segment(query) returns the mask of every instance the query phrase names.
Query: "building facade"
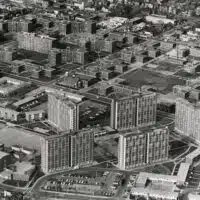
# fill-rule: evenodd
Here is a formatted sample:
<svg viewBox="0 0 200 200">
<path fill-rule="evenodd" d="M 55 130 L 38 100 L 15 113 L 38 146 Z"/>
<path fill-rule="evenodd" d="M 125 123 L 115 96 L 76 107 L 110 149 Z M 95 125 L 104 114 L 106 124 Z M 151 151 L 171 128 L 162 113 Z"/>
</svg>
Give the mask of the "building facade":
<svg viewBox="0 0 200 200">
<path fill-rule="evenodd" d="M 64 131 L 70 131 L 68 130 L 74 131 L 79 129 L 79 103 L 81 100 L 80 101 L 63 95 L 50 93 L 48 95 L 48 120 L 51 124 L 59 129 L 59 130 Z"/>
<path fill-rule="evenodd" d="M 32 22 L 27 20 L 10 20 L 6 23 L 8 23 L 8 31 L 11 32 L 29 32 L 33 31 L 33 28 L 34 26 Z"/>
<path fill-rule="evenodd" d="M 29 33 L 23 32 L 25 33 L 21 33 L 17 34 L 18 47 L 21 49 L 29 50 L 30 51 L 34 51 L 45 54 L 49 54 L 48 53 L 53 47 L 54 42 L 55 44 L 56 39 L 54 38 L 49 37 L 45 35 L 46 36 L 41 35 L 37 35 L 34 33 Z"/>
<path fill-rule="evenodd" d="M 69 47 L 68 47 L 65 49 L 61 50 L 62 63 L 73 63 L 84 64 L 87 59 L 87 54 L 89 54 L 85 51 L 81 49 L 73 49 Z"/>
<path fill-rule="evenodd" d="M 41 146 L 41 167 L 44 173 L 47 173 L 52 171 L 65 169 L 69 167 L 70 165 L 70 136 L 67 134 L 63 135 L 58 135 L 47 138 L 41 138 L 40 142 Z"/>
<path fill-rule="evenodd" d="M 182 98 L 178 98 L 176 102 L 175 122 L 175 131 L 185 136 L 190 137 L 194 139 L 199 141 L 200 139 L 200 105 L 198 101 L 189 102 L 188 100 Z"/>
<path fill-rule="evenodd" d="M 78 132 L 69 133 L 61 135 L 56 135 L 44 138 L 41 138 L 41 167 L 44 173 L 67 169 L 67 168 L 76 166 L 84 164 L 88 164 L 93 161 L 94 135 L 94 131 L 91 129 L 86 129 Z"/>
<path fill-rule="evenodd" d="M 87 130 L 82 130 L 78 132 L 71 136 L 71 166 L 76 166 L 80 164 L 86 164 L 93 161 L 93 157 L 94 139 L 94 134 L 93 130 L 91 130 L 85 129 Z"/>
<path fill-rule="evenodd" d="M 168 157 L 169 143 L 168 145 L 169 139 L 169 131 L 167 127 L 166 128 L 162 128 L 137 131 L 139 130 L 132 130 L 128 132 L 124 133 L 121 134 L 119 139 L 118 154 L 118 164 L 121 169 L 131 169 L 135 167 L 143 166 L 154 163 L 160 162 L 166 160 Z"/>
<path fill-rule="evenodd" d="M 156 123 L 156 119 L 157 99 L 156 94 L 151 92 L 144 93 L 138 94 L 138 93 L 127 95 L 129 96 L 123 96 L 119 98 L 116 99 L 116 98 L 112 100 L 111 111 L 111 127 L 115 129 L 124 130 L 136 127 L 142 127 L 146 126 L 153 125 Z"/>
<path fill-rule="evenodd" d="M 96 23 L 92 21 L 79 21 L 76 20 L 72 21 L 65 21 L 58 24 L 59 31 L 64 35 L 72 33 L 88 33 L 95 34 L 96 32 Z"/>
</svg>

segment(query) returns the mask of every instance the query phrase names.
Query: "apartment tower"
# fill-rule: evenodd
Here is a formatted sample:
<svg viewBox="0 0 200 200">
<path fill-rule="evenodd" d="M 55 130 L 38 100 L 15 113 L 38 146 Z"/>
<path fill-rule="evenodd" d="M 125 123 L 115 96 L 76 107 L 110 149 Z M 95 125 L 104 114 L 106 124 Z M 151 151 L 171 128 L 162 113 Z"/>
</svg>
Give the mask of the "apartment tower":
<svg viewBox="0 0 200 200">
<path fill-rule="evenodd" d="M 87 164 L 93 162 L 94 137 L 94 131 L 91 129 L 85 129 L 80 131 L 76 132 L 65 133 L 60 135 L 56 135 L 44 137 L 41 137 L 40 143 L 41 145 L 41 167 L 44 173 L 47 173 L 66 169 L 70 167 Z"/>
<path fill-rule="evenodd" d="M 83 96 L 70 93 L 65 93 L 59 92 L 61 93 L 55 92 L 57 93 L 49 93 L 48 96 L 48 121 L 59 130 L 62 131 L 74 131 L 79 129 L 79 106 L 83 98 Z"/>
<path fill-rule="evenodd" d="M 167 127 L 163 128 L 146 129 L 136 130 L 130 130 L 127 132 L 125 131 L 121 132 L 120 139 L 119 137 L 118 154 L 118 162 L 119 168 L 124 169 L 133 169 L 133 168 L 164 161 L 168 159 L 169 144 L 169 131 Z"/>
</svg>

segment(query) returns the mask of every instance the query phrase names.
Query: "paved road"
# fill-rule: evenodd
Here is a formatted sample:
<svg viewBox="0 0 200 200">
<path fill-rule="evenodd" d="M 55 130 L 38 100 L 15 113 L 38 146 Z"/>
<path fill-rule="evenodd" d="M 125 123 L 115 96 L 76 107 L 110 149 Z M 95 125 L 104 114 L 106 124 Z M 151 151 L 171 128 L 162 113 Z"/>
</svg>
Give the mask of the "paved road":
<svg viewBox="0 0 200 200">
<path fill-rule="evenodd" d="M 12 192 L 21 192 L 22 193 L 26 192 L 26 190 L 28 189 L 19 187 L 11 186 L 6 184 L 0 183 L 0 189 L 1 189 Z"/>
</svg>

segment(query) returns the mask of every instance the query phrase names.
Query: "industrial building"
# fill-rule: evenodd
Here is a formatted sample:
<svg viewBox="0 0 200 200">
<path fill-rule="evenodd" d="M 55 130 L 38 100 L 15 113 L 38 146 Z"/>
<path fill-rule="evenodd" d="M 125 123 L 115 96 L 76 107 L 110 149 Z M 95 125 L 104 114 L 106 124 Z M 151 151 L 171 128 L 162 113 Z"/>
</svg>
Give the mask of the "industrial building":
<svg viewBox="0 0 200 200">
<path fill-rule="evenodd" d="M 74 131 L 79 129 L 79 106 L 83 99 L 83 96 L 70 93 L 60 92 L 62 93 L 59 92 L 55 93 L 49 93 L 48 96 L 48 121 L 59 130 L 62 131 L 70 131 L 68 130 Z"/>
<path fill-rule="evenodd" d="M 10 62 L 14 60 L 17 56 L 17 51 L 14 50 L 13 52 L 11 49 L 2 48 L 4 49 L 0 49 L 0 61 L 7 62 L 9 63 Z"/>
<path fill-rule="evenodd" d="M 61 51 L 60 53 L 59 49 L 54 48 L 50 50 L 48 54 L 48 59 L 49 63 L 48 63 L 50 67 L 53 67 L 57 65 L 61 64 L 62 60 Z"/>
<path fill-rule="evenodd" d="M 47 173 L 55 171 L 62 170 L 79 165 L 90 164 L 88 163 L 93 162 L 93 157 L 94 133 L 92 129 L 86 129 L 78 132 L 68 133 L 57 135 L 50 136 L 41 138 L 41 167 L 44 173 Z"/>
<path fill-rule="evenodd" d="M 136 130 L 122 131 L 119 138 L 118 155 L 118 164 L 119 168 L 128 170 L 132 169 L 136 167 L 139 167 L 158 162 L 164 161 L 168 159 L 169 141 L 169 131 L 167 127 L 163 128 L 158 128 L 152 129 L 149 127 L 146 129 Z"/>
</svg>

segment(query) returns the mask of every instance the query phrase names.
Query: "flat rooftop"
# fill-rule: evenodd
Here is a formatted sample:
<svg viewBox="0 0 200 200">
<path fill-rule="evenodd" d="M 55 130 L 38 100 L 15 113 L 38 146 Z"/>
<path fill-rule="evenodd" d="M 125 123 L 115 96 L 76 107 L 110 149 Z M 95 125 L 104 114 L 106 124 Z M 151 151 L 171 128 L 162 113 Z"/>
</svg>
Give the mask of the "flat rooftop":
<svg viewBox="0 0 200 200">
<path fill-rule="evenodd" d="M 142 183 L 148 179 L 148 180 L 160 182 L 172 183 L 176 183 L 177 181 L 177 176 L 166 175 L 153 173 L 141 172 L 140 173 L 136 182 L 136 184 L 138 183 Z"/>
<path fill-rule="evenodd" d="M 131 193 L 132 195 L 136 195 L 147 196 L 155 198 L 160 198 L 175 199 L 178 197 L 179 193 L 174 191 L 177 189 L 177 188 L 175 184 L 177 183 L 177 176 L 173 176 L 160 174 L 148 173 L 144 172 L 140 172 L 140 173 L 136 181 L 136 187 L 134 187 L 131 189 Z"/>
<path fill-rule="evenodd" d="M 165 128 L 165 126 L 160 124 L 154 124 L 156 125 L 152 125 L 145 127 L 141 127 L 139 130 L 137 127 L 134 129 L 125 130 L 119 131 L 119 135 L 120 134 L 124 136 L 135 135 L 147 133 L 154 130 L 163 129 Z"/>
<path fill-rule="evenodd" d="M 179 182 L 183 182 L 183 184 L 186 180 L 188 173 L 188 172 L 190 168 L 190 164 L 186 163 L 181 163 L 177 176 Z"/>
</svg>

